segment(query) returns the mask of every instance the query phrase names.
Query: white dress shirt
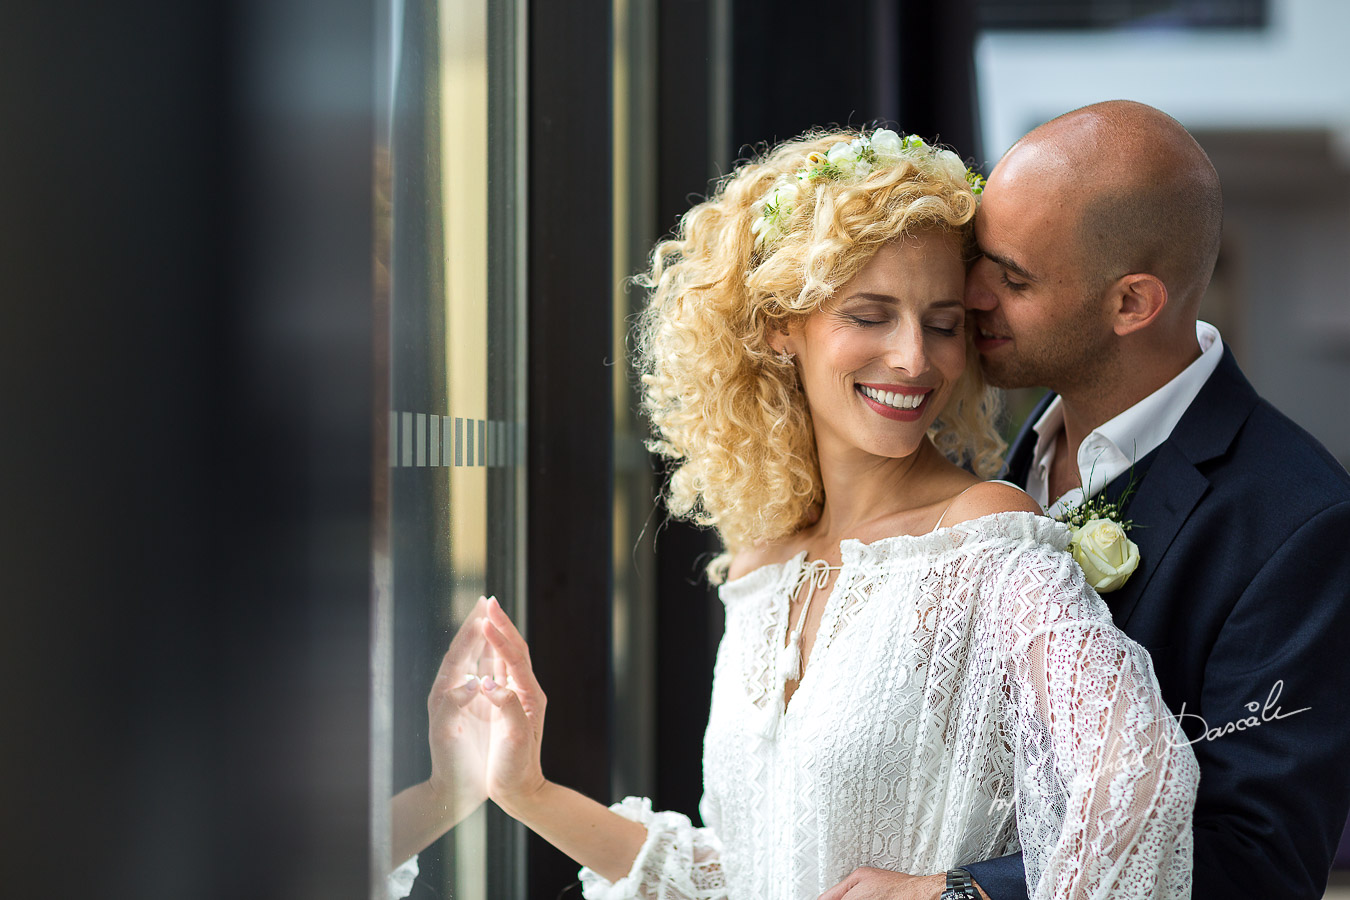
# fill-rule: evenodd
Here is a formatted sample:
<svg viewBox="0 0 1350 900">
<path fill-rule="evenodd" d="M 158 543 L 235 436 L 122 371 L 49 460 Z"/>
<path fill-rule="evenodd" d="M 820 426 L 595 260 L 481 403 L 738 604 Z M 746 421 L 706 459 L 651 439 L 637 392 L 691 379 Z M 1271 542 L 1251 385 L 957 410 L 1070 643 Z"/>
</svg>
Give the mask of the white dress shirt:
<svg viewBox="0 0 1350 900">
<path fill-rule="evenodd" d="M 1062 398 L 1056 397 L 1034 425 L 1037 441 L 1028 477 L 1027 492 L 1053 517 L 1076 508 L 1165 441 L 1218 365 L 1224 349 L 1218 329 L 1208 323 L 1198 320 L 1196 330 L 1201 356 L 1161 388 L 1089 433 L 1078 449 L 1077 460 L 1081 485 L 1056 498 L 1049 498 L 1050 471 L 1055 458 L 1057 435 L 1064 425 Z"/>
</svg>

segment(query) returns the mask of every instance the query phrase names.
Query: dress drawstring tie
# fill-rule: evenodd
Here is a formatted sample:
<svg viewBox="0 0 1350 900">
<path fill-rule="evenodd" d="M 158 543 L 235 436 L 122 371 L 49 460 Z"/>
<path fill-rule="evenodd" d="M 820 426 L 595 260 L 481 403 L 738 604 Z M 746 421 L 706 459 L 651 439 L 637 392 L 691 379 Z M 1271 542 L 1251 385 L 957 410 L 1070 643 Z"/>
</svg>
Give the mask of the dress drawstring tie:
<svg viewBox="0 0 1350 900">
<path fill-rule="evenodd" d="M 778 722 L 785 713 L 786 685 L 788 681 L 800 681 L 803 667 L 801 647 L 801 636 L 816 591 L 827 587 L 830 574 L 840 570 L 843 566 L 831 566 L 822 558 L 804 565 L 793 585 L 790 596 L 794 596 L 805 586 L 807 590 L 806 598 L 795 625 L 788 637 L 787 644 L 777 650 L 775 670 L 775 685 L 777 700 L 767 711 L 763 732 L 765 737 L 772 738 L 776 735 Z"/>
</svg>

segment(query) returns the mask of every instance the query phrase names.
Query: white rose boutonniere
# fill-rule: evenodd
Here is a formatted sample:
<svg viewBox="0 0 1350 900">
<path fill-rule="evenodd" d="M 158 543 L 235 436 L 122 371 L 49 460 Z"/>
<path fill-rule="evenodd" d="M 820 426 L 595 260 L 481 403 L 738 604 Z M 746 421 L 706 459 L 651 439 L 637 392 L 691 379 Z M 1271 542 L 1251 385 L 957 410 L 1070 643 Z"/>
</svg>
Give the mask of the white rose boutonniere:
<svg viewBox="0 0 1350 900">
<path fill-rule="evenodd" d="M 1123 586 L 1139 565 L 1140 555 L 1138 546 L 1128 538 L 1127 533 L 1133 526 L 1133 522 L 1123 517 L 1122 506 L 1135 490 L 1135 481 L 1132 475 L 1129 484 L 1118 500 L 1110 501 L 1099 495 L 1092 497 L 1080 506 L 1059 516 L 1059 520 L 1070 527 L 1070 551 L 1084 572 L 1088 583 L 1100 594 L 1116 591 Z"/>
<path fill-rule="evenodd" d="M 1094 518 L 1071 532 L 1071 547 L 1074 558 L 1082 568 L 1088 581 L 1099 594 L 1115 591 L 1124 584 L 1137 567 L 1140 559 L 1137 545 L 1128 538 L 1121 524 L 1108 518 Z"/>
</svg>

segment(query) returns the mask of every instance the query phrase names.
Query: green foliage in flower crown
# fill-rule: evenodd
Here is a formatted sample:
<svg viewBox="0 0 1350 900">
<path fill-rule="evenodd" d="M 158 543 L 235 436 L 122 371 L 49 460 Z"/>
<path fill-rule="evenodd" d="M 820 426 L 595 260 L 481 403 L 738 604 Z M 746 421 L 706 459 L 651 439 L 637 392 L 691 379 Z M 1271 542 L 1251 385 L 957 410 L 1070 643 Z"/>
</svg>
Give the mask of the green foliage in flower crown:
<svg viewBox="0 0 1350 900">
<path fill-rule="evenodd" d="M 795 179 L 781 178 L 759 203 L 759 214 L 751 225 L 758 246 L 776 241 L 780 236 L 800 194 L 801 186 L 819 180 L 843 180 L 864 178 L 877 168 L 892 165 L 902 158 L 908 157 L 926 169 L 946 171 L 948 177 L 959 178 L 962 173 L 973 194 L 978 197 L 984 190 L 985 178 L 965 167 L 954 152 L 931 146 L 915 134 L 901 137 L 889 129 L 878 129 L 870 135 L 861 135 L 851 141 L 839 141 L 827 152 L 813 152 L 795 175 Z"/>
</svg>

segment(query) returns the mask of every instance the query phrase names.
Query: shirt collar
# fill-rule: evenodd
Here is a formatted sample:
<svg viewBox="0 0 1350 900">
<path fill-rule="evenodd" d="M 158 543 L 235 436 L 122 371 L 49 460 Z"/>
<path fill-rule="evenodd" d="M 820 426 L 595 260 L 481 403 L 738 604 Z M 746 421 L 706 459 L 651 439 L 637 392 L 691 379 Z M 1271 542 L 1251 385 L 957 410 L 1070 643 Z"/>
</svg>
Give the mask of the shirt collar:
<svg viewBox="0 0 1350 900">
<path fill-rule="evenodd" d="M 1081 482 L 1087 492 L 1074 490 L 1046 510 L 1053 515 L 1067 507 L 1072 508 L 1096 493 L 1165 441 L 1219 363 L 1224 348 L 1218 329 L 1208 323 L 1198 320 L 1195 329 L 1202 354 L 1179 374 L 1156 391 L 1091 432 L 1079 448 L 1077 460 Z M 1028 484 L 1029 493 L 1044 506 L 1048 506 L 1048 472 L 1054 458 L 1055 440 L 1064 422 L 1062 399 L 1057 396 L 1033 426 L 1037 437 Z"/>
</svg>

